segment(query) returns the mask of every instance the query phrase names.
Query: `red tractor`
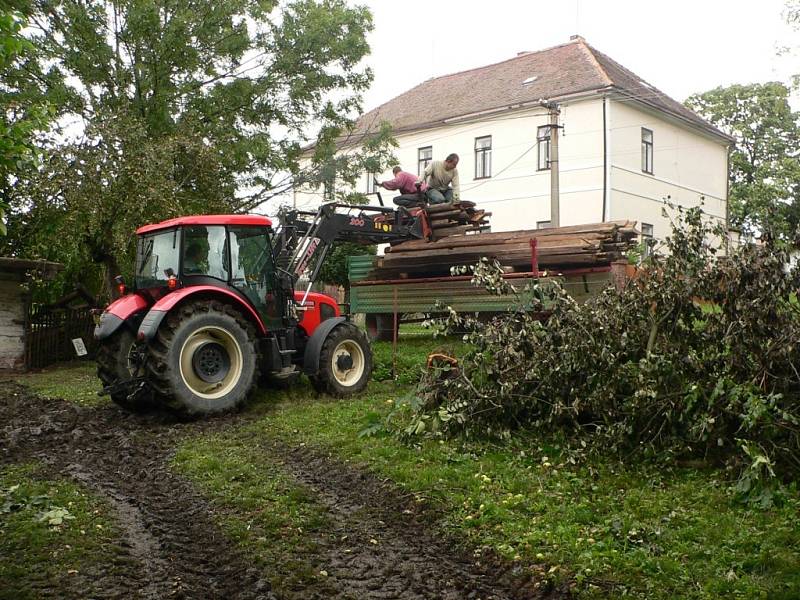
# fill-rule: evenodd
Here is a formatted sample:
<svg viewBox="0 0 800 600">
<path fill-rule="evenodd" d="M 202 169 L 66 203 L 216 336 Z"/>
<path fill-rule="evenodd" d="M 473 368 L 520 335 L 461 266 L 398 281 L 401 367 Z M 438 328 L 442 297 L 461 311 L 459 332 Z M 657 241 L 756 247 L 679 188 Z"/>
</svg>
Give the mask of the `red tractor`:
<svg viewBox="0 0 800 600">
<path fill-rule="evenodd" d="M 425 211 L 329 203 L 316 212 L 288 211 L 279 215 L 280 227 L 274 231 L 270 218 L 252 215 L 217 215 L 182 217 L 138 228 L 137 249 L 133 284 L 130 289 L 121 277 L 116 278 L 121 296 L 100 315 L 94 335 L 101 343 L 97 358 L 98 372 L 106 393 L 119 405 L 132 410 L 155 402 L 186 414 L 209 414 L 229 410 L 243 402 L 262 377 L 290 380 L 305 372 L 316 390 L 342 397 L 365 389 L 372 370 L 372 352 L 365 336 L 340 310 L 334 298 L 310 291 L 332 243 L 339 240 L 370 244 L 425 237 L 428 231 Z M 302 275 L 308 275 L 308 289 L 296 292 L 295 285 Z"/>
</svg>

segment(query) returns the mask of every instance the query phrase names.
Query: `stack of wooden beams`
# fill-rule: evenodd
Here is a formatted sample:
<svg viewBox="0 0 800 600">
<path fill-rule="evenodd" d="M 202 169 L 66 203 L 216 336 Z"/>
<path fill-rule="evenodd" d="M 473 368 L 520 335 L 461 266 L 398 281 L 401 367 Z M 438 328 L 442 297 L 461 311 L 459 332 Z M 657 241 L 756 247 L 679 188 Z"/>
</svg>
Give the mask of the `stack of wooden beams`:
<svg viewBox="0 0 800 600">
<path fill-rule="evenodd" d="M 451 235 L 429 242 L 422 240 L 405 241 L 387 248 L 385 256 L 379 260 L 369 279 L 388 279 L 410 277 L 430 277 L 448 275 L 452 266 L 475 265 L 482 257 L 495 258 L 509 271 L 528 272 L 532 269 L 532 253 L 531 240 L 536 240 L 537 265 L 542 270 L 554 270 L 608 265 L 612 261 L 622 258 L 625 252 L 634 246 L 639 233 L 631 220 L 544 229 L 493 233 Z"/>
<path fill-rule="evenodd" d="M 434 233 L 434 239 L 440 239 L 444 237 L 466 233 L 470 231 L 479 231 L 487 226 L 491 212 L 476 209 L 474 202 L 468 201 L 430 205 L 426 207 L 430 224 Z"/>
</svg>

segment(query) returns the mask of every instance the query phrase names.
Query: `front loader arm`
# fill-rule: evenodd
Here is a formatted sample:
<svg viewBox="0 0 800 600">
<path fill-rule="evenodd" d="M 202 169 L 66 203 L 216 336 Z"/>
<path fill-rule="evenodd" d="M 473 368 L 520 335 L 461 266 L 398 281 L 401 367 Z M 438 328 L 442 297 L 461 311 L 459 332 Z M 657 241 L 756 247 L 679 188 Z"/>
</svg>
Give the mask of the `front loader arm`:
<svg viewBox="0 0 800 600">
<path fill-rule="evenodd" d="M 308 290 L 304 296 L 304 302 L 333 244 L 339 240 L 359 244 L 377 244 L 424 238 L 429 229 L 425 210 L 418 210 L 415 215 L 405 209 L 395 210 L 388 207 L 365 206 L 336 203 L 322 204 L 317 212 L 291 210 L 280 214 L 281 228 L 276 246 L 277 261 L 279 265 L 284 265 L 295 281 L 306 271 L 310 271 Z"/>
</svg>

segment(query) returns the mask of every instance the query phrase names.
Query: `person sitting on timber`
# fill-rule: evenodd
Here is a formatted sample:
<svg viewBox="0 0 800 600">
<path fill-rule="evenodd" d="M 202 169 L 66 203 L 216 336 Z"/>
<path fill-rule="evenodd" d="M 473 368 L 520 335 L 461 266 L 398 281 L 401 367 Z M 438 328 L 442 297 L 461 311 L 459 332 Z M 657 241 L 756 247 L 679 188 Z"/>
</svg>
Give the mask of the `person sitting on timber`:
<svg viewBox="0 0 800 600">
<path fill-rule="evenodd" d="M 418 178 L 411 173 L 402 170 L 401 166 L 395 166 L 393 169 L 394 178 L 377 184 L 387 190 L 399 190 L 401 194 L 417 194 L 417 190 L 416 183 Z M 424 193 L 427 189 L 428 185 L 422 185 L 420 190 Z"/>
<path fill-rule="evenodd" d="M 426 196 L 430 204 L 450 203 L 458 200 L 460 195 L 459 178 L 457 167 L 459 160 L 458 154 L 452 153 L 443 161 L 433 161 L 425 170 L 423 174 L 417 181 L 428 186 Z"/>
<path fill-rule="evenodd" d="M 417 186 L 417 177 L 410 173 L 402 170 L 398 165 L 393 168 L 394 179 L 382 182 L 376 182 L 376 185 L 388 190 L 396 190 L 400 191 L 401 195 L 393 198 L 393 202 L 398 205 L 408 208 L 414 206 L 419 206 L 424 204 L 424 197 L 423 193 L 427 190 L 427 185 L 421 186 Z"/>
</svg>

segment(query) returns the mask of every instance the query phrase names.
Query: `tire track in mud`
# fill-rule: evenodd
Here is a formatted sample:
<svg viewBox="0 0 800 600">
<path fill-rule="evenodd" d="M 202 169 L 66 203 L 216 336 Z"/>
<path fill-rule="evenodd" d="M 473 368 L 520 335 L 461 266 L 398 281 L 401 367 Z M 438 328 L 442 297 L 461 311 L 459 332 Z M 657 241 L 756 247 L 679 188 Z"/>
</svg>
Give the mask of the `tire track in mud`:
<svg viewBox="0 0 800 600">
<path fill-rule="evenodd" d="M 106 500 L 114 512 L 114 520 L 121 531 L 121 538 L 112 558 L 113 568 L 107 572 L 83 573 L 73 580 L 69 590 L 58 590 L 54 597 L 99 598 L 212 598 L 273 599 L 269 584 L 260 571 L 248 563 L 214 523 L 212 508 L 188 481 L 168 470 L 171 453 L 180 436 L 198 427 L 194 424 L 180 426 L 161 415 L 141 416 L 129 415 L 112 406 L 97 408 L 80 408 L 63 401 L 40 399 L 20 385 L 0 382 L 0 462 L 16 462 L 34 459 L 42 462 L 52 475 L 72 477 Z M 218 419 L 211 426 L 222 426 L 226 419 Z"/>
<path fill-rule="evenodd" d="M 430 511 L 425 512 L 411 495 L 405 494 L 394 484 L 334 459 L 320 451 L 304 447 L 291 448 L 274 441 L 263 445 L 296 481 L 310 489 L 328 510 L 331 524 L 318 541 L 322 550 L 317 558 L 318 570 L 326 571 L 328 583 L 340 589 L 340 595 L 319 597 L 378 599 L 476 599 L 489 600 L 562 599 L 570 596 L 566 590 L 542 590 L 517 567 L 488 553 L 471 555 L 451 541 L 432 532 Z"/>
<path fill-rule="evenodd" d="M 168 468 L 175 446 L 187 436 L 237 427 L 250 420 L 246 414 L 232 414 L 201 422 L 179 423 L 164 414 L 131 415 L 113 406 L 81 408 L 64 401 L 41 399 L 20 385 L 0 382 L 0 463 L 37 459 L 55 476 L 70 476 L 101 496 L 112 509 L 121 536 L 108 571 L 83 573 L 49 597 L 68 598 L 208 598 L 275 599 L 265 575 L 251 564 L 215 524 L 221 513 L 186 480 Z M 304 589 L 280 591 L 282 600 L 351 599 L 355 600 L 480 599 L 484 600 L 559 599 L 569 597 L 567 590 L 541 590 L 517 567 L 490 554 L 472 554 L 433 532 L 431 515 L 395 485 L 315 450 L 290 447 L 279 441 L 253 438 L 252 444 L 263 449 L 270 462 L 278 464 L 303 487 L 308 488 L 328 513 L 325 530 L 315 534 L 317 552 L 301 558 L 323 576 L 317 583 L 309 581 Z"/>
</svg>

